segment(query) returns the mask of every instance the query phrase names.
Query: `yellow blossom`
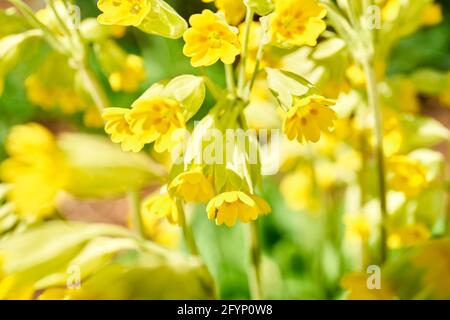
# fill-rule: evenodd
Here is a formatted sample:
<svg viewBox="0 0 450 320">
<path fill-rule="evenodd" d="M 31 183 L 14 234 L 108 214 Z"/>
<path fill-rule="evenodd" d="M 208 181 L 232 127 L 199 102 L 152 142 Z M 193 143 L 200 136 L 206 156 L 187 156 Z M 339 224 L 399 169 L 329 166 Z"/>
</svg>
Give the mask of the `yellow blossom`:
<svg viewBox="0 0 450 320">
<path fill-rule="evenodd" d="M 368 278 L 372 275 L 363 273 L 353 273 L 345 275 L 341 281 L 341 286 L 348 291 L 347 300 L 391 300 L 396 299 L 390 284 L 384 279 L 381 280 L 381 289 L 370 289 L 368 285 Z"/>
<path fill-rule="evenodd" d="M 346 230 L 345 235 L 350 241 L 355 240 L 364 242 L 364 243 L 368 241 L 370 235 L 372 230 L 370 222 L 367 216 L 361 213 L 359 214 L 346 214 L 344 217 L 344 225 L 346 226 Z"/>
<path fill-rule="evenodd" d="M 122 69 L 112 73 L 109 75 L 108 79 L 112 89 L 115 91 L 134 92 L 138 90 L 140 85 L 145 79 L 145 74 L 144 63 L 142 58 L 136 55 L 130 54 L 126 58 Z"/>
<path fill-rule="evenodd" d="M 226 20 L 232 25 L 238 25 L 243 19 L 245 15 L 246 11 L 246 7 L 242 0 L 202 0 L 203 2 L 208 3 L 215 2 L 215 6 L 221 11 L 225 14 Z"/>
<path fill-rule="evenodd" d="M 0 279 L 0 300 L 31 300 L 33 296 L 34 291 L 34 287 L 31 285 L 22 283 L 15 274 L 4 278 Z"/>
<path fill-rule="evenodd" d="M 148 0 L 99 0 L 97 5 L 99 9 L 103 12 L 98 18 L 99 23 L 107 25 L 137 26 L 141 24 L 144 19 L 150 12 L 152 8 L 152 1 Z"/>
<path fill-rule="evenodd" d="M 136 135 L 131 131 L 130 126 L 125 117 L 129 113 L 130 109 L 122 108 L 108 108 L 103 111 L 102 116 L 105 122 L 105 132 L 111 135 L 111 140 L 115 143 L 121 143 L 122 149 L 125 151 L 129 151 L 138 152 L 143 149 L 144 144 L 137 135 Z"/>
<path fill-rule="evenodd" d="M 271 209 L 267 202 L 258 196 L 249 194 L 241 191 L 232 191 L 219 194 L 208 203 L 207 208 L 208 218 L 215 221 L 217 225 L 221 225 L 225 223 L 226 226 L 231 227 L 235 225 L 238 220 L 245 223 L 256 220 L 259 216 L 268 214 L 271 210 Z"/>
<path fill-rule="evenodd" d="M 361 67 L 355 64 L 351 64 L 346 70 L 346 76 L 353 86 L 357 87 L 358 88 L 364 87 L 366 83 L 366 78 L 364 72 Z"/>
<path fill-rule="evenodd" d="M 208 66 L 212 65 L 220 59 L 224 64 L 231 64 L 235 61 L 236 57 L 240 52 L 240 44 L 238 38 L 237 30 L 229 26 L 219 15 L 215 14 L 209 10 L 205 10 L 200 14 L 196 14 L 191 16 L 189 21 L 192 27 L 187 30 L 184 34 L 185 45 L 182 52 L 187 56 L 191 58 L 191 63 L 193 67 Z"/>
<path fill-rule="evenodd" d="M 316 46 L 319 35 L 326 29 L 326 23 L 322 20 L 326 15 L 326 7 L 314 0 L 280 0 L 275 2 L 275 13 L 271 20 L 271 27 L 272 41 L 277 45 L 282 47 L 303 46 L 301 45 Z"/>
<path fill-rule="evenodd" d="M 381 7 L 381 17 L 383 22 L 391 22 L 397 19 L 401 11 L 401 7 L 402 5 L 400 0 L 382 0 Z"/>
<path fill-rule="evenodd" d="M 318 142 L 321 136 L 321 132 L 328 132 L 337 118 L 336 113 L 329 107 L 335 105 L 334 101 L 317 95 L 313 95 L 305 98 L 298 99 L 294 102 L 294 106 L 290 109 L 285 118 L 283 124 L 283 132 L 287 135 L 288 139 L 292 140 L 296 139 L 300 143 L 307 141 Z"/>
<path fill-rule="evenodd" d="M 11 184 L 11 188 L 8 194 L 8 200 L 14 203 L 17 213 L 22 216 L 33 220 L 47 217 L 54 212 L 55 200 L 57 193 L 66 185 L 68 177 L 68 169 L 64 158 L 57 146 L 56 142 L 50 132 L 43 127 L 37 124 L 29 124 L 14 127 L 11 131 L 7 139 L 6 145 L 7 151 L 10 157 L 0 165 L 0 178 L 7 183 Z"/>
<path fill-rule="evenodd" d="M 151 214 L 156 216 L 160 218 L 167 218 L 170 223 L 174 224 L 178 224 L 179 219 L 178 218 L 179 216 L 177 206 L 175 202 L 169 195 L 165 194 L 155 195 L 151 196 L 144 200 L 142 207 L 142 212 L 144 212 L 144 221 L 147 214 Z"/>
<path fill-rule="evenodd" d="M 155 206 L 154 204 L 149 207 L 144 204 L 142 212 L 142 220 L 144 231 L 148 239 L 149 239 L 163 246 L 170 248 L 176 248 L 179 242 L 179 228 L 169 223 L 165 218 L 161 218 L 161 212 L 155 212 Z"/>
<path fill-rule="evenodd" d="M 388 246 L 392 249 L 396 249 L 404 247 L 413 246 L 422 243 L 427 240 L 431 237 L 431 233 L 429 229 L 425 225 L 418 223 L 419 224 L 414 224 L 399 228 L 390 233 L 388 240 Z"/>
<path fill-rule="evenodd" d="M 422 13 L 422 24 L 425 26 L 433 26 L 441 23 L 443 20 L 442 8 L 440 4 L 436 3 L 429 3 L 425 8 Z"/>
<path fill-rule="evenodd" d="M 304 170 L 298 170 L 295 172 L 291 173 L 284 177 L 281 183 L 280 188 L 282 194 L 289 208 L 293 210 L 299 211 L 308 210 L 308 213 L 315 213 L 317 209 L 318 205 L 317 201 L 313 196 L 313 188 L 314 188 L 311 176 L 307 170 L 307 168 Z"/>
<path fill-rule="evenodd" d="M 205 175 L 199 170 L 194 169 L 180 174 L 171 182 L 169 186 L 169 190 L 174 189 L 176 196 L 183 198 L 187 202 L 206 202 L 210 200 L 214 195 L 214 191 L 211 183 Z"/>
<path fill-rule="evenodd" d="M 132 110 L 125 116 L 133 133 L 138 136 L 140 141 L 144 144 L 155 142 L 155 150 L 160 153 L 171 149 L 177 142 L 174 135 L 177 130 L 185 127 L 185 121 L 182 113 L 180 104 L 177 100 L 163 97 L 156 96 L 154 97 L 138 99 L 132 106 Z"/>
<path fill-rule="evenodd" d="M 427 184 L 426 169 L 420 162 L 410 159 L 405 156 L 394 156 L 388 159 L 389 178 L 389 186 L 396 191 L 403 192 L 406 196 L 411 197 L 417 195 Z"/>
</svg>

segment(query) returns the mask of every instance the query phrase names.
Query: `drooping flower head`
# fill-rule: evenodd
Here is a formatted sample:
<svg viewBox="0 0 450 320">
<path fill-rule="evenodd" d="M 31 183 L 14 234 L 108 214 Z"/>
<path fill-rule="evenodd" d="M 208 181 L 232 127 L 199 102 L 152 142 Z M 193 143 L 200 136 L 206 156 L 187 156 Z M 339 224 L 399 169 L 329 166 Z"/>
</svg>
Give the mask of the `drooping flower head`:
<svg viewBox="0 0 450 320">
<path fill-rule="evenodd" d="M 142 58 L 136 55 L 130 54 L 126 58 L 122 69 L 117 71 L 110 74 L 108 78 L 110 84 L 113 91 L 135 92 L 139 89 L 139 85 L 145 80 L 145 75 L 144 62 Z"/>
<path fill-rule="evenodd" d="M 97 5 L 99 9 L 103 12 L 98 18 L 99 23 L 107 25 L 138 26 L 141 23 L 151 10 L 152 5 L 150 0 L 99 0 Z"/>
<path fill-rule="evenodd" d="M 161 194 L 157 195 L 151 196 L 144 201 L 142 207 L 142 211 L 151 214 L 155 215 L 160 218 L 167 218 L 170 223 L 174 224 L 178 224 L 178 215 L 179 217 L 177 206 L 173 199 L 167 194 Z"/>
<path fill-rule="evenodd" d="M 240 45 L 237 30 L 227 24 L 220 15 L 214 13 L 209 10 L 205 10 L 200 14 L 196 14 L 191 16 L 189 21 L 192 27 L 187 30 L 184 34 L 185 45 L 183 51 L 186 56 L 190 57 L 192 66 L 197 67 L 214 65 L 219 59 L 226 64 L 232 64 L 235 60 L 237 55 L 240 54 Z"/>
<path fill-rule="evenodd" d="M 275 12 L 271 20 L 271 25 L 272 41 L 278 46 L 285 47 L 300 46 L 304 45 L 313 46 L 317 45 L 317 39 L 322 32 L 326 29 L 326 24 L 323 20 L 326 14 L 326 7 L 314 0 L 277 0 L 275 6 Z"/>
<path fill-rule="evenodd" d="M 169 190 L 174 189 L 175 195 L 181 198 L 187 202 L 206 202 L 210 200 L 214 195 L 214 191 L 211 183 L 201 170 L 194 169 L 189 171 L 181 173 L 171 182 L 169 186 Z"/>
<path fill-rule="evenodd" d="M 291 141 L 295 139 L 300 143 L 307 141 L 318 142 L 322 132 L 328 132 L 333 126 L 334 122 L 337 118 L 336 114 L 330 107 L 334 105 L 334 101 L 318 95 L 313 95 L 296 100 L 284 119 L 283 128 L 284 132 Z"/>
<path fill-rule="evenodd" d="M 259 216 L 268 214 L 271 210 L 269 204 L 261 198 L 255 195 L 240 191 L 230 191 L 219 194 L 208 203 L 207 208 L 208 218 L 215 221 L 218 226 L 224 224 L 229 227 L 234 226 L 238 220 L 245 223 L 256 220 Z"/>
<path fill-rule="evenodd" d="M 121 143 L 122 149 L 125 151 L 129 151 L 138 152 L 143 149 L 144 144 L 139 138 L 138 136 L 133 133 L 128 122 L 127 123 L 126 117 L 129 113 L 131 109 L 123 108 L 108 108 L 103 111 L 102 116 L 105 122 L 105 132 L 111 135 L 111 140 L 115 143 Z"/>
<path fill-rule="evenodd" d="M 236 25 L 240 23 L 243 19 L 245 15 L 246 10 L 246 6 L 242 0 L 202 0 L 203 2 L 208 3 L 215 2 L 215 6 L 221 11 L 225 14 L 226 20 L 232 25 Z"/>
<path fill-rule="evenodd" d="M 144 144 L 155 142 L 155 150 L 158 152 L 163 152 L 168 150 L 177 142 L 173 140 L 173 135 L 177 129 L 184 128 L 185 123 L 180 104 L 177 100 L 170 98 L 156 96 L 137 100 L 133 105 L 131 111 L 125 116 L 133 133 L 138 136 L 140 141 Z"/>
</svg>

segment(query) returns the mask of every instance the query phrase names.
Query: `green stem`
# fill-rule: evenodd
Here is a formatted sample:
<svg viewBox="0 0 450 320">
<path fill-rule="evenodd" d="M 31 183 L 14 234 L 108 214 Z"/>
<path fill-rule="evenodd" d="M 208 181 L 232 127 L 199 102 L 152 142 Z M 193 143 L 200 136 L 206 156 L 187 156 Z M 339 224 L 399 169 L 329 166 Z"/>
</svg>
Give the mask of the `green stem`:
<svg viewBox="0 0 450 320">
<path fill-rule="evenodd" d="M 177 199 L 176 202 L 179 218 L 179 222 L 182 229 L 185 241 L 188 248 L 191 254 L 198 257 L 200 256 L 198 248 L 194 237 L 192 231 L 187 222 L 184 207 L 181 201 L 182 200 Z"/>
<path fill-rule="evenodd" d="M 253 300 L 259 300 L 263 299 L 263 295 L 261 283 L 261 249 L 259 236 L 258 225 L 256 221 L 249 223 L 250 233 L 250 261 L 251 263 L 250 268 L 249 283 L 251 298 Z"/>
<path fill-rule="evenodd" d="M 103 89 L 99 83 L 97 78 L 86 61 L 86 59 L 80 64 L 80 72 L 83 79 L 85 87 L 92 99 L 95 105 L 100 112 L 105 108 L 109 107 L 109 101 Z"/>
<path fill-rule="evenodd" d="M 379 99 L 377 84 L 373 63 L 368 61 L 363 66 L 366 77 L 368 98 L 368 103 L 374 114 L 375 126 L 375 150 L 378 168 L 377 173 L 379 192 L 379 197 L 381 217 L 380 244 L 380 257 L 382 263 L 387 259 L 387 224 L 388 216 L 386 192 L 387 192 L 386 181 L 385 163 L 383 141 L 383 127 L 381 107 Z"/>
<path fill-rule="evenodd" d="M 225 68 L 225 73 L 226 77 L 227 87 L 230 93 L 235 97 L 237 97 L 237 93 L 235 81 L 234 76 L 234 72 L 233 68 L 231 64 L 224 64 Z"/>
<path fill-rule="evenodd" d="M 240 91 L 244 88 L 245 83 L 245 79 L 246 67 L 248 56 L 248 49 L 250 34 L 251 24 L 253 20 L 254 13 L 253 12 L 250 8 L 248 8 L 246 13 L 245 24 L 244 37 L 244 41 L 242 50 L 241 55 L 241 65 L 240 65 L 238 86 Z"/>
<path fill-rule="evenodd" d="M 131 211 L 132 219 L 132 224 L 133 228 L 138 235 L 144 239 L 146 238 L 145 233 L 145 232 L 142 221 L 141 210 L 140 211 L 141 198 L 139 192 L 135 190 L 132 190 L 128 192 L 129 211 L 130 210 Z"/>
</svg>

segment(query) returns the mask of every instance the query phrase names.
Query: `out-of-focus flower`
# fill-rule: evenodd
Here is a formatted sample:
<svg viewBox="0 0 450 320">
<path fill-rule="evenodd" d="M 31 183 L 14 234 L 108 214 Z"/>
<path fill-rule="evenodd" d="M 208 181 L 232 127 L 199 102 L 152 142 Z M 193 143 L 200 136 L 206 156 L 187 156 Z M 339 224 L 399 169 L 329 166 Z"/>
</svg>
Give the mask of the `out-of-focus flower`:
<svg viewBox="0 0 450 320">
<path fill-rule="evenodd" d="M 385 22 L 390 22 L 395 20 L 399 16 L 401 9 L 401 1 L 399 0 L 381 0 L 381 13 L 382 21 Z"/>
<path fill-rule="evenodd" d="M 214 197 L 214 191 L 211 183 L 201 170 L 194 169 L 189 171 L 181 173 L 170 183 L 169 188 L 169 192 L 172 188 L 176 196 L 183 198 L 187 202 L 206 202 Z"/>
<path fill-rule="evenodd" d="M 115 91 L 134 92 L 138 90 L 139 86 L 145 79 L 145 72 L 143 59 L 139 56 L 131 54 L 127 56 L 123 65 L 123 69 L 112 73 L 109 75 L 108 79 L 112 89 Z"/>
<path fill-rule="evenodd" d="M 425 26 L 433 26 L 441 23 L 443 20 L 442 8 L 440 4 L 436 3 L 429 3 L 425 8 L 422 13 L 422 24 Z"/>
<path fill-rule="evenodd" d="M 202 0 L 203 2 L 208 3 L 214 2 L 216 7 L 225 14 L 226 20 L 232 25 L 238 25 L 242 21 L 244 17 L 246 12 L 246 8 L 242 0 Z"/>
<path fill-rule="evenodd" d="M 121 108 L 108 108 L 103 111 L 102 116 L 106 123 L 105 126 L 105 132 L 111 135 L 111 140 L 115 143 L 121 143 L 122 149 L 125 151 L 129 151 L 138 152 L 143 149 L 144 144 L 137 135 L 134 134 L 131 129 L 129 124 L 126 119 L 126 115 L 128 115 L 131 109 Z"/>
<path fill-rule="evenodd" d="M 281 192 L 289 208 L 293 210 L 299 211 L 306 210 L 310 213 L 314 213 L 318 208 L 318 204 L 317 200 L 313 195 L 313 191 L 314 187 L 313 185 L 312 178 L 307 168 L 304 170 L 298 170 L 285 176 L 282 181 L 280 187 Z"/>
<path fill-rule="evenodd" d="M 208 66 L 212 65 L 220 59 L 224 64 L 231 64 L 235 61 L 236 57 L 240 52 L 240 46 L 237 29 L 229 26 L 219 15 L 215 14 L 209 10 L 205 10 L 200 14 L 196 14 L 191 16 L 189 21 L 192 27 L 187 30 L 184 34 L 185 45 L 182 52 L 187 56 L 191 58 L 191 63 L 193 67 Z"/>
<path fill-rule="evenodd" d="M 8 199 L 15 204 L 16 210 L 18 214 L 31 220 L 44 218 L 50 215 L 54 212 L 55 200 L 56 195 L 66 184 L 68 177 L 68 171 L 66 162 L 63 155 L 58 148 L 54 137 L 47 129 L 35 123 L 17 126 L 12 129 L 7 139 L 6 146 L 7 152 L 11 156 L 0 165 L 0 173 L 1 179 L 7 183 L 11 184 L 11 189 L 8 193 Z"/>
<path fill-rule="evenodd" d="M 207 208 L 208 218 L 211 220 L 215 220 L 217 225 L 225 224 L 226 226 L 231 227 L 235 225 L 238 219 L 239 221 L 246 223 L 257 220 L 259 216 L 267 214 L 272 210 L 267 202 L 258 196 L 249 194 L 241 191 L 230 191 L 219 194 L 208 203 Z"/>
<path fill-rule="evenodd" d="M 391 300 L 396 299 L 390 284 L 384 279 L 382 280 L 382 284 L 380 289 L 370 289 L 367 282 L 371 274 L 357 273 L 352 273 L 345 276 L 341 281 L 341 286 L 348 291 L 347 299 L 352 300 Z"/>
<path fill-rule="evenodd" d="M 427 184 L 426 168 L 419 162 L 404 156 L 394 156 L 388 159 L 389 181 L 389 185 L 393 190 L 401 192 L 410 197 L 417 195 Z"/>
<path fill-rule="evenodd" d="M 346 76 L 347 78 L 354 87 L 359 88 L 364 87 L 366 83 L 366 78 L 364 72 L 361 67 L 360 67 L 356 64 L 351 64 L 346 70 Z"/>
<path fill-rule="evenodd" d="M 185 122 L 183 115 L 181 112 L 181 107 L 178 101 L 174 99 L 155 96 L 156 97 L 145 98 L 139 99 L 132 105 L 132 109 L 125 116 L 133 133 L 139 137 L 139 141 L 143 144 L 155 142 L 155 150 L 158 152 L 163 152 L 171 149 L 177 142 L 172 139 L 174 132 L 179 129 L 184 128 Z"/>
<path fill-rule="evenodd" d="M 282 47 L 303 46 L 301 45 L 316 46 L 319 35 L 326 29 L 326 24 L 323 20 L 326 14 L 326 7 L 314 0 L 280 0 L 275 3 L 275 12 L 271 20 L 271 27 L 272 41 L 277 45 Z"/>
<path fill-rule="evenodd" d="M 407 225 L 407 226 L 396 229 L 392 232 L 390 232 L 388 239 L 388 246 L 392 249 L 398 249 L 403 247 L 407 247 L 417 245 L 427 240 L 431 237 L 431 233 L 428 227 L 422 224 L 418 223 L 418 224 Z"/>
<path fill-rule="evenodd" d="M 153 202 L 149 207 L 144 204 L 144 208 L 147 209 L 142 211 L 142 220 L 144 231 L 148 239 L 168 248 L 176 248 L 179 242 L 179 228 L 168 222 L 166 218 L 162 218 L 160 215 L 166 213 L 162 213 L 161 204 L 158 210 Z"/>
<path fill-rule="evenodd" d="M 308 141 L 317 142 L 319 141 L 322 132 L 328 132 L 337 118 L 336 114 L 330 107 L 336 104 L 334 101 L 318 95 L 312 95 L 305 98 L 297 99 L 294 103 L 293 107 L 288 111 L 283 123 L 283 130 L 289 140 L 296 140 L 301 143 Z"/>
<path fill-rule="evenodd" d="M 362 213 L 357 214 L 346 214 L 344 217 L 344 225 L 346 226 L 346 230 L 345 234 L 347 238 L 351 241 L 362 241 L 363 243 L 367 242 L 371 234 L 372 229 L 371 224 L 367 216 Z"/>
<path fill-rule="evenodd" d="M 99 9 L 103 12 L 98 18 L 99 23 L 109 25 L 136 26 L 142 23 L 142 22 L 151 10 L 152 8 L 152 2 L 149 0 L 124 0 L 120 1 L 112 0 L 99 0 L 97 5 Z"/>
<path fill-rule="evenodd" d="M 35 290 L 33 286 L 29 284 L 22 283 L 17 276 L 11 275 L 4 278 L 0 278 L 0 300 L 28 300 L 32 299 L 34 291 Z"/>
<path fill-rule="evenodd" d="M 144 200 L 142 206 L 142 210 L 144 218 L 149 214 L 155 215 L 160 218 L 167 218 L 168 221 L 173 224 L 178 224 L 179 219 L 179 215 L 176 203 L 169 195 L 165 194 L 158 195 L 153 195 Z"/>
</svg>

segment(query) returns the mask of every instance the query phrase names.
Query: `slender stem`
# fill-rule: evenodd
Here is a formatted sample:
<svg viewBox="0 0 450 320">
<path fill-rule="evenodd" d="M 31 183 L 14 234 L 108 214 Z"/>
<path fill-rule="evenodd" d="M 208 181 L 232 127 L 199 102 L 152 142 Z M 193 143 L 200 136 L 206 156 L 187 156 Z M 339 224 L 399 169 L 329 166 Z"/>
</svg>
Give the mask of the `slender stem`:
<svg viewBox="0 0 450 320">
<path fill-rule="evenodd" d="M 235 97 L 237 96 L 236 83 L 235 85 L 234 73 L 233 68 L 231 64 L 224 64 L 225 68 L 225 73 L 226 77 L 227 87 L 230 93 Z"/>
<path fill-rule="evenodd" d="M 145 231 L 142 220 L 141 211 L 140 209 L 141 199 L 139 192 L 136 190 L 132 190 L 128 192 L 129 211 L 130 209 L 132 216 L 132 224 L 133 228 L 137 234 L 141 237 L 145 239 L 146 238 Z"/>
<path fill-rule="evenodd" d="M 241 63 L 239 73 L 239 80 L 238 82 L 239 90 L 243 90 L 245 83 L 245 78 L 246 68 L 248 57 L 248 50 L 249 40 L 250 36 L 251 24 L 253 20 L 254 13 L 253 12 L 250 8 L 248 8 L 246 13 L 245 24 L 244 37 L 244 41 L 242 50 L 241 55 Z"/>
<path fill-rule="evenodd" d="M 250 269 L 249 282 L 250 292 L 252 300 L 259 300 L 263 299 L 263 295 L 261 283 L 261 249 L 257 222 L 249 222 L 250 234 L 250 254 L 251 264 Z"/>
<path fill-rule="evenodd" d="M 380 242 L 380 254 L 381 262 L 385 261 L 387 257 L 387 223 L 388 215 L 386 193 L 387 190 L 386 185 L 386 180 L 385 163 L 383 141 L 383 126 L 381 108 L 379 98 L 374 66 L 372 62 L 366 62 L 363 66 L 366 77 L 368 98 L 369 105 L 373 111 L 375 123 L 375 150 L 378 168 L 377 173 L 378 178 L 379 196 L 381 219 Z"/>
<path fill-rule="evenodd" d="M 81 62 L 80 71 L 82 78 L 83 76 L 84 84 L 86 89 L 90 95 L 95 105 L 100 112 L 105 108 L 109 107 L 109 101 L 103 89 L 99 83 L 97 78 L 86 61 Z"/>
<path fill-rule="evenodd" d="M 256 57 L 255 67 L 250 80 L 247 95 L 247 100 L 248 100 L 250 96 L 257 77 L 261 63 L 264 53 L 264 49 L 265 45 L 261 42 L 259 45 Z"/>
<path fill-rule="evenodd" d="M 198 248 L 194 237 L 192 231 L 187 222 L 184 207 L 181 201 L 182 200 L 177 199 L 176 202 L 177 208 L 178 210 L 179 222 L 182 229 L 185 241 L 188 248 L 191 254 L 195 256 L 200 256 Z"/>
</svg>

